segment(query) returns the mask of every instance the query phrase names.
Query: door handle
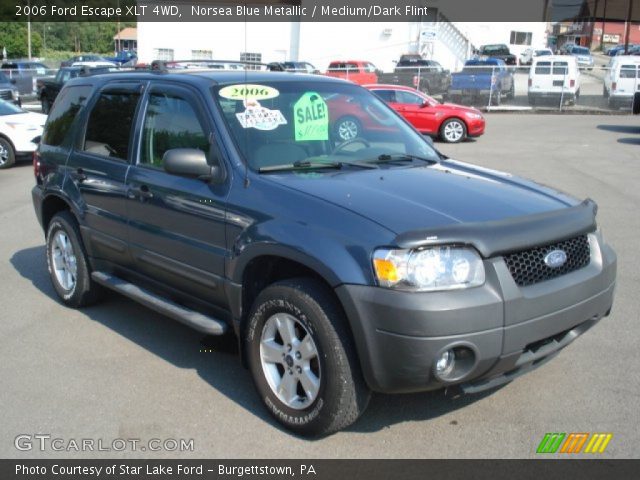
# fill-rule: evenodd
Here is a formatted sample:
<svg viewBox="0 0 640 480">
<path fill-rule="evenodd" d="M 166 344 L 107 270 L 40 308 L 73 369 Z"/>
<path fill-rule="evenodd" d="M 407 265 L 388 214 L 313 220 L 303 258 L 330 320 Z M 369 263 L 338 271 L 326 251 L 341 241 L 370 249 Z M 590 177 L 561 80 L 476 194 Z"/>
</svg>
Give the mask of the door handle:
<svg viewBox="0 0 640 480">
<path fill-rule="evenodd" d="M 140 187 L 134 188 L 130 188 L 127 193 L 128 197 L 131 199 L 139 198 L 142 201 L 149 199 L 153 197 L 153 193 L 152 193 L 147 185 L 141 185 Z"/>
<path fill-rule="evenodd" d="M 87 176 L 84 172 L 82 168 L 78 168 L 75 172 L 71 173 L 71 177 L 78 182 L 81 183 L 87 180 Z"/>
</svg>

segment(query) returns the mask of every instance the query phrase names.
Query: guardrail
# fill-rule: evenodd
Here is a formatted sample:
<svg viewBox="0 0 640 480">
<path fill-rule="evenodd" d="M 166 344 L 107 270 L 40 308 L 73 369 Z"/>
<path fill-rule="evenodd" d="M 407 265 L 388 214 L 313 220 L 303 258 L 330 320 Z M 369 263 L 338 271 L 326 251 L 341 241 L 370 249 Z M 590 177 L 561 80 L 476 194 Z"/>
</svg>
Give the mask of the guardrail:
<svg viewBox="0 0 640 480">
<path fill-rule="evenodd" d="M 361 71 L 351 68 L 336 68 L 320 74 L 341 78 L 360 84 L 380 83 L 406 86 L 430 96 L 440 101 L 476 107 L 490 111 L 500 110 L 577 113 L 602 113 L 631 114 L 634 93 L 640 92 L 640 64 L 629 62 L 612 71 L 607 67 L 597 65 L 588 69 L 579 69 L 579 74 L 573 78 L 569 70 L 553 70 L 536 72 L 527 66 L 510 67 L 468 66 L 459 71 L 451 72 L 441 67 L 426 66 L 412 67 L 398 67 L 391 71 Z M 44 71 L 29 71 L 1 70 L 10 78 L 14 78 L 21 95 L 26 102 L 37 97 L 36 81 L 41 78 L 55 76 L 57 69 Z M 206 61 L 201 64 L 211 63 L 214 70 L 220 70 L 222 62 Z M 181 66 L 181 68 L 208 68 L 193 61 L 194 65 Z M 244 68 L 252 69 L 257 67 L 245 64 Z M 232 62 L 239 69 L 242 62 Z"/>
</svg>

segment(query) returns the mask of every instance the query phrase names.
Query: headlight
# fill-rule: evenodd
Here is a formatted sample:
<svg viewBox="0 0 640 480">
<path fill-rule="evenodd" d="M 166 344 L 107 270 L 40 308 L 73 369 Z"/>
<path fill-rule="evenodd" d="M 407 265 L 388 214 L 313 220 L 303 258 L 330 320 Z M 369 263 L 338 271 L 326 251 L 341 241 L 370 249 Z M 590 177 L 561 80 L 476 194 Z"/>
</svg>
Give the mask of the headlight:
<svg viewBox="0 0 640 480">
<path fill-rule="evenodd" d="M 468 118 L 475 119 L 479 119 L 483 118 L 481 114 L 472 112 L 465 112 L 465 114 Z"/>
<path fill-rule="evenodd" d="M 11 90 L 12 94 L 12 99 L 14 100 L 18 100 L 19 96 L 19 94 L 18 90 Z"/>
<path fill-rule="evenodd" d="M 485 273 L 482 260 L 475 250 L 463 247 L 443 246 L 437 246 L 411 250 L 379 249 L 374 252 L 373 264 L 376 277 L 380 286 L 402 290 L 425 291 L 460 289 L 478 286 L 483 284 L 485 280 Z"/>
</svg>

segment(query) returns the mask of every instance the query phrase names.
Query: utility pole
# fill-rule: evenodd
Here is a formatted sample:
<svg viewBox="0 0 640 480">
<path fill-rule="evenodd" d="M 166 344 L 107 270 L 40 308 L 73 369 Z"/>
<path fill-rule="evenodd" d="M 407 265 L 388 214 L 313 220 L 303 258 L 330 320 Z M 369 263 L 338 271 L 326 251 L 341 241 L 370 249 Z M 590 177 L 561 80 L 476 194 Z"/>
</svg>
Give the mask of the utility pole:
<svg viewBox="0 0 640 480">
<path fill-rule="evenodd" d="M 598 0 L 595 0 L 595 4 L 594 9 L 591 16 L 591 25 L 590 32 L 589 47 L 590 51 L 593 47 L 593 41 L 596 19 L 598 4 Z"/>
<path fill-rule="evenodd" d="M 27 22 L 28 36 L 28 59 L 31 60 L 32 58 L 31 36 L 31 24 L 30 20 Z M 30 14 L 29 17 L 30 18 Z"/>
<path fill-rule="evenodd" d="M 633 0 L 628 0 L 628 9 L 626 21 L 625 26 L 625 55 L 628 54 L 631 26 L 632 10 Z"/>
<path fill-rule="evenodd" d="M 30 11 L 31 13 L 30 4 L 30 0 L 29 0 L 28 5 L 29 9 L 29 13 L 27 25 L 27 32 L 28 52 L 28 59 L 31 60 L 32 58 L 31 37 L 31 32 Z"/>
<path fill-rule="evenodd" d="M 604 39 L 606 24 L 606 18 L 607 4 L 607 0 L 604 0 L 604 3 L 603 8 L 604 6 L 602 21 L 602 33 L 600 45 L 602 50 L 604 43 Z"/>
</svg>

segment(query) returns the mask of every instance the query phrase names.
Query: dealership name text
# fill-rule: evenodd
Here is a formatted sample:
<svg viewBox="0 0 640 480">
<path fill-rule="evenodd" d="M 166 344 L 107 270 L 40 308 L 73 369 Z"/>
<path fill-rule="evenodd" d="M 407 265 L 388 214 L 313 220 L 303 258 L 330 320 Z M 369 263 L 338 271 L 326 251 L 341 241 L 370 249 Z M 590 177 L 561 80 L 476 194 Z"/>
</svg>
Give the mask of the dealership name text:
<svg viewBox="0 0 640 480">
<path fill-rule="evenodd" d="M 135 466 L 123 464 L 115 464 L 106 466 L 57 465 L 56 463 L 49 468 L 40 465 L 32 466 L 17 464 L 15 470 L 15 475 L 44 475 L 49 473 L 53 475 L 75 476 L 86 475 L 98 477 L 103 473 L 108 476 L 121 475 L 204 475 L 204 470 L 203 465 L 189 466 L 179 464 L 175 467 L 161 464 L 155 465 L 151 465 Z"/>
</svg>

